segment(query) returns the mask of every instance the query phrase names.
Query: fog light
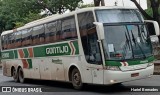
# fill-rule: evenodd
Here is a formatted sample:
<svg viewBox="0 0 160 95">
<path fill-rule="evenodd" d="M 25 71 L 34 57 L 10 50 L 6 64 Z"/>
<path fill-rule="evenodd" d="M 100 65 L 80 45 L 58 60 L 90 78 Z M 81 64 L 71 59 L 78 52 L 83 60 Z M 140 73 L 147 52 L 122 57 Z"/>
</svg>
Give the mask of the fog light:
<svg viewBox="0 0 160 95">
<path fill-rule="evenodd" d="M 115 80 L 110 80 L 110 83 L 115 83 L 117 81 Z"/>
</svg>

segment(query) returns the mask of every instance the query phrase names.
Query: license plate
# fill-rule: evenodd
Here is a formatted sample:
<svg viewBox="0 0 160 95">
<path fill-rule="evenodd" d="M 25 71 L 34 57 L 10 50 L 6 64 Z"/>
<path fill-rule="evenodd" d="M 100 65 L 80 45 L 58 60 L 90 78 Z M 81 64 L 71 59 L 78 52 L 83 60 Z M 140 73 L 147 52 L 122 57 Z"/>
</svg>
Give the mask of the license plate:
<svg viewBox="0 0 160 95">
<path fill-rule="evenodd" d="M 131 74 L 131 77 L 135 77 L 139 76 L 139 73 L 135 73 Z"/>
</svg>

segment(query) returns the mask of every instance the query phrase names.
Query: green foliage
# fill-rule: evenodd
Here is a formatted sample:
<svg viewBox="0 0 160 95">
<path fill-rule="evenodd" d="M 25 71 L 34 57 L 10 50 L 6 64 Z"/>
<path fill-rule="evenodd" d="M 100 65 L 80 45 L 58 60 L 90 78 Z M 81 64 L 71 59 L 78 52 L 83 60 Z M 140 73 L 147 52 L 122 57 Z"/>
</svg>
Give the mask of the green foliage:
<svg viewBox="0 0 160 95">
<path fill-rule="evenodd" d="M 78 5 L 80 6 L 77 7 L 81 8 L 94 7 L 94 4 L 82 4 L 84 3 Z"/>
<path fill-rule="evenodd" d="M 78 6 L 79 2 L 82 2 L 82 0 L 37 0 L 39 1 L 38 4 L 40 5 L 44 8 L 48 9 L 52 14 L 59 13 L 64 13 L 68 8 L 71 12 L 72 11 Z"/>
<path fill-rule="evenodd" d="M 36 20 L 48 15 L 40 15 L 40 12 L 43 10 L 48 10 L 50 14 L 63 13 L 67 10 L 70 9 L 68 10 L 72 11 L 78 6 L 79 2 L 82 2 L 82 0 L 0 0 L 0 33 L 5 30 L 8 30 L 22 26 L 27 23 L 32 21 L 35 20 Z"/>
<path fill-rule="evenodd" d="M 153 17 L 153 13 L 152 8 L 149 8 L 145 10 L 147 14 L 151 16 L 152 17 Z M 158 12 L 159 12 L 160 15 L 160 7 Z"/>
<path fill-rule="evenodd" d="M 29 12 L 29 14 L 20 21 L 15 22 L 16 27 L 15 28 L 21 27 L 21 26 L 25 25 L 25 24 L 38 19 L 42 18 L 43 17 L 39 14 Z"/>
<path fill-rule="evenodd" d="M 0 7 L 0 32 L 1 32 L 5 30 L 9 30 L 14 28 L 18 26 L 15 25 L 19 25 L 21 23 L 26 23 L 24 22 L 25 20 L 23 19 L 30 15 L 30 12 L 37 14 L 40 12 L 40 7 L 37 7 L 39 6 L 35 4 L 37 3 L 33 0 L 1 0 L 0 3 L 1 6 Z M 16 23 L 19 22 L 19 24 Z"/>
</svg>

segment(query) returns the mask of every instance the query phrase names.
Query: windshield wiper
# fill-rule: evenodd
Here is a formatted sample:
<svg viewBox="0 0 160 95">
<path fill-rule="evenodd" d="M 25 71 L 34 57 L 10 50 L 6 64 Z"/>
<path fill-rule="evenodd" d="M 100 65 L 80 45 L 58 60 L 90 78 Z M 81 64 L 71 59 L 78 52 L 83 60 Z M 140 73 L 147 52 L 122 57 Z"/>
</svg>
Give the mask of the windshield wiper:
<svg viewBox="0 0 160 95">
<path fill-rule="evenodd" d="M 132 40 L 136 46 L 136 42 L 141 51 L 145 59 L 146 57 L 141 47 L 138 42 L 137 42 L 135 38 L 132 30 L 131 29 L 132 36 Z"/>
<path fill-rule="evenodd" d="M 125 44 L 123 50 L 124 54 L 123 59 L 125 59 L 127 51 L 127 45 L 130 51 L 131 47 L 129 44 L 129 38 L 127 36 L 126 31 L 125 34 L 126 39 Z"/>
</svg>

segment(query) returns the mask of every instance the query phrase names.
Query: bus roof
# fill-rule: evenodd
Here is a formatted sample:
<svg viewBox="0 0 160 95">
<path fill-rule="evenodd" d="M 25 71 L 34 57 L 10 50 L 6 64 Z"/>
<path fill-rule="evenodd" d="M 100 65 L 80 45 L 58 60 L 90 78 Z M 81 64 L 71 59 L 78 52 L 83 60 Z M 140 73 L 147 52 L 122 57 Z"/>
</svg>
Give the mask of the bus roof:
<svg viewBox="0 0 160 95">
<path fill-rule="evenodd" d="M 39 25 L 53 21 L 57 19 L 59 19 L 69 16 L 73 15 L 77 13 L 85 12 L 86 11 L 90 11 L 104 9 L 138 9 L 134 7 L 126 7 L 112 6 L 103 6 L 101 7 L 90 7 L 81 9 L 77 9 L 74 11 L 68 13 L 60 14 L 62 15 L 58 14 L 52 15 L 44 18 L 33 21 L 28 23 L 23 26 L 16 29 L 16 31 L 22 30 L 25 29 Z M 8 30 L 3 32 L 2 32 L 1 36 L 14 32 L 14 30 Z"/>
</svg>

